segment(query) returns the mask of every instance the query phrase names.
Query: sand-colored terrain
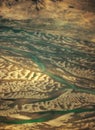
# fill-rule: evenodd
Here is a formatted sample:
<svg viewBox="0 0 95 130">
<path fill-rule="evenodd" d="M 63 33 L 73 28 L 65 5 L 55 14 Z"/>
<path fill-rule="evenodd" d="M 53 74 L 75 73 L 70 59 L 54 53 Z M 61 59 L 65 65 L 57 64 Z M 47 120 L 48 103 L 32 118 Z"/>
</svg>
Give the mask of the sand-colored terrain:
<svg viewBox="0 0 95 130">
<path fill-rule="evenodd" d="M 95 1 L 93 0 L 71 0 L 65 0 L 62 2 L 53 2 L 50 0 L 45 0 L 45 6 L 42 7 L 40 3 L 39 8 L 41 7 L 40 11 L 37 11 L 36 8 L 35 4 L 29 0 L 21 0 L 25 2 L 12 2 L 15 0 L 11 0 L 10 4 L 8 4 L 8 1 L 10 0 L 5 0 L 5 1 L 0 8 L 0 16 L 2 16 L 11 20 L 12 19 L 20 20 L 31 19 L 35 22 L 36 20 L 36 24 L 40 27 L 33 27 L 39 29 L 40 29 L 45 27 L 45 31 L 46 30 L 52 31 L 51 27 L 53 23 L 54 29 L 54 33 L 60 33 L 63 35 L 67 36 L 71 36 L 75 38 L 85 39 L 86 40 L 95 41 L 95 5 Z"/>
<path fill-rule="evenodd" d="M 62 2 L 53 2 L 50 0 L 45 1 L 44 5 L 38 3 L 38 10 L 36 9 L 36 5 L 31 2 L 30 0 L 17 2 L 10 0 L 10 4 L 8 3 L 9 1 L 4 0 L 4 3 L 1 3 L 0 10 L 0 77 L 0 130 L 67 130 L 95 130 L 95 61 L 95 15 L 94 0 L 84 0 L 86 1 L 80 0 L 65 0 Z"/>
</svg>

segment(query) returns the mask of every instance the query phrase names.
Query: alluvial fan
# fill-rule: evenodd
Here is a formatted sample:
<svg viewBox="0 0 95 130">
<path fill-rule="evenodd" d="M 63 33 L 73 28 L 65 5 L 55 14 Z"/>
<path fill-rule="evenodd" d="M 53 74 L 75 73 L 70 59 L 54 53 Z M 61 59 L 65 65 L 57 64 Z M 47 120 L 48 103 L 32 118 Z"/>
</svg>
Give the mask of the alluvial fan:
<svg viewBox="0 0 95 130">
<path fill-rule="evenodd" d="M 45 32 L 41 30 L 33 30 L 23 21 L 10 21 L 1 19 L 0 24 L 0 130 L 6 129 L 9 130 L 15 130 L 16 128 L 26 130 L 26 129 L 31 130 L 73 130 L 71 129 L 82 130 L 86 129 L 95 130 L 95 60 L 95 43 L 93 42 L 85 41 L 69 37 L 65 37 L 61 35 L 56 35 L 52 33 Z M 22 29 L 21 24 L 23 24 L 23 28 Z"/>
</svg>

